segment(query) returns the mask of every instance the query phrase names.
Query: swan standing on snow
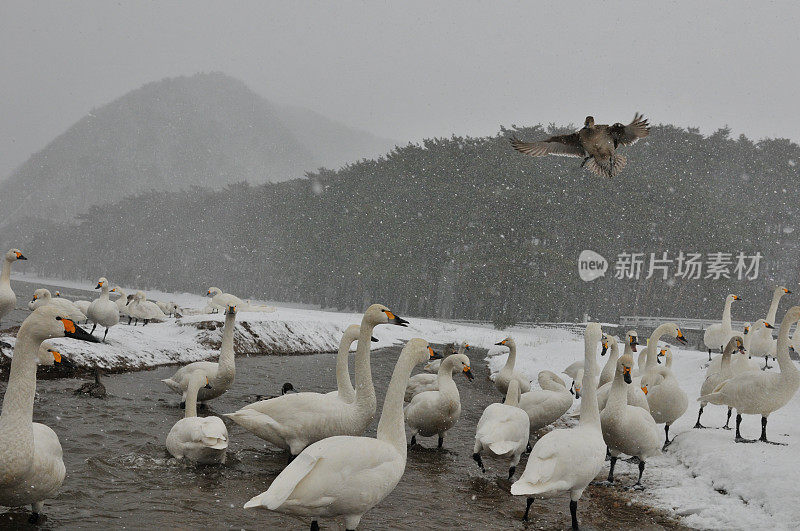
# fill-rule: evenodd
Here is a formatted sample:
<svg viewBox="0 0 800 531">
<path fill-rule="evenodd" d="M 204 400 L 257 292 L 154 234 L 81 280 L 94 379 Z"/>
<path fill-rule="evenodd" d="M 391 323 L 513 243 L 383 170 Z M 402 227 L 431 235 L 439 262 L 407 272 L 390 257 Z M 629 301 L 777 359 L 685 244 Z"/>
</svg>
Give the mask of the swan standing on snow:
<svg viewBox="0 0 800 531">
<path fill-rule="evenodd" d="M 528 415 L 530 431 L 534 433 L 551 424 L 563 416 L 573 404 L 573 396 L 567 389 L 564 381 L 552 371 L 544 370 L 539 372 L 538 379 L 540 390 L 533 390 L 520 395 L 518 407 Z"/>
<path fill-rule="evenodd" d="M 463 354 L 453 354 L 443 360 L 438 373 L 438 390 L 423 392 L 414 396 L 410 403 L 405 408 L 404 413 L 406 423 L 412 431 L 411 446 L 416 445 L 416 435 L 427 437 L 438 435 L 438 448 L 442 448 L 445 433 L 456 424 L 460 416 L 461 409 L 460 396 L 456 385 L 453 379 L 453 372 L 463 372 L 466 378 L 471 382 L 474 378 L 470 365 L 469 358 Z"/>
<path fill-rule="evenodd" d="M 54 431 L 45 425 L 32 422 L 39 346 L 44 340 L 59 337 L 67 337 L 94 342 L 98 340 L 76 325 L 55 305 L 46 305 L 37 309 L 24 320 L 18 332 L 7 386 L 0 415 L 0 506 L 15 507 L 31 504 L 32 510 L 31 522 L 38 522 L 43 500 L 53 497 L 65 478 L 62 449 L 58 437 Z M 60 355 L 54 352 L 55 361 L 60 361 Z"/>
<path fill-rule="evenodd" d="M 542 437 L 533 448 L 522 476 L 511 486 L 511 495 L 527 495 L 527 505 L 523 520 L 527 522 L 529 512 L 535 496 L 555 495 L 567 492 L 570 494 L 570 508 L 573 529 L 578 529 L 577 504 L 584 490 L 602 469 L 606 454 L 606 446 L 601 431 L 600 417 L 596 397 L 596 354 L 597 346 L 602 337 L 602 329 L 598 323 L 589 323 L 584 333 L 585 347 L 584 360 L 583 391 L 584 395 L 580 407 L 580 421 L 577 428 L 553 430 Z"/>
<path fill-rule="evenodd" d="M 143 327 L 151 321 L 159 322 L 164 321 L 168 318 L 155 303 L 147 300 L 146 295 L 143 291 L 137 291 L 133 296 L 129 296 L 128 309 L 128 315 L 136 320 L 135 326 L 139 320 L 143 320 Z"/>
<path fill-rule="evenodd" d="M 681 389 L 677 379 L 669 367 L 655 367 L 648 364 L 649 368 L 641 380 L 640 385 L 647 398 L 651 415 L 658 424 L 665 423 L 665 436 L 664 449 L 671 444 L 669 437 L 669 426 L 684 414 L 688 406 L 688 398 L 685 392 Z"/>
<path fill-rule="evenodd" d="M 317 519 L 344 516 L 346 529 L 355 530 L 364 514 L 392 492 L 404 473 L 407 457 L 406 437 L 403 421 L 403 398 L 406 382 L 415 366 L 428 360 L 432 351 L 427 341 L 415 337 L 405 345 L 396 365 L 388 387 L 377 431 L 377 438 L 346 436 L 335 436 L 323 439 L 305 448 L 274 480 L 267 491 L 253 498 L 245 504 L 244 508 L 263 508 L 282 513 L 309 517 L 313 519 L 311 529 L 319 529 Z M 363 321 L 359 347 L 368 340 L 371 326 Z"/>
<path fill-rule="evenodd" d="M 105 277 L 101 277 L 95 289 L 101 289 L 101 295 L 91 303 L 86 314 L 89 319 L 93 321 L 94 325 L 90 333 L 94 333 L 97 323 L 105 327 L 103 342 L 105 342 L 109 328 L 119 323 L 119 312 L 115 303 L 109 299 L 109 282 Z"/>
<path fill-rule="evenodd" d="M 484 411 L 477 425 L 473 457 L 481 470 L 485 472 L 480 451 L 487 450 L 499 457 L 509 458 L 509 469 L 508 480 L 512 478 L 522 455 L 527 450 L 530 431 L 530 426 L 527 414 L 518 407 L 520 394 L 518 380 L 511 380 L 506 398 L 504 403 L 492 403 Z"/>
<path fill-rule="evenodd" d="M 731 317 L 731 305 L 733 301 L 740 301 L 741 298 L 733 294 L 729 294 L 726 298 L 721 323 L 717 323 L 710 326 L 705 330 L 703 342 L 708 350 L 709 358 L 710 362 L 712 358 L 711 353 L 713 349 L 719 349 L 721 353 L 724 347 L 734 332 L 732 328 Z"/>
<path fill-rule="evenodd" d="M 50 291 L 44 288 L 35 289 L 32 299 L 28 304 L 28 308 L 33 311 L 45 305 L 53 305 L 65 314 L 74 322 L 80 322 L 87 319 L 84 313 L 79 310 L 72 301 L 62 298 L 52 298 Z"/>
<path fill-rule="evenodd" d="M 780 372 L 749 372 L 737 375 L 723 382 L 710 394 L 702 396 L 697 401 L 727 406 L 737 409 L 735 442 L 755 442 L 740 436 L 741 414 L 760 414 L 762 418 L 762 431 L 759 441 L 777 444 L 767 439 L 766 431 L 768 415 L 786 405 L 796 392 L 800 383 L 800 372 L 789 357 L 789 328 L 800 320 L 800 306 L 794 306 L 788 310 L 781 323 L 777 343 L 776 353 Z"/>
<path fill-rule="evenodd" d="M 234 336 L 236 313 L 236 307 L 228 307 L 225 317 L 222 334 L 222 340 L 218 362 L 200 361 L 191 363 L 179 369 L 172 377 L 162 380 L 173 391 L 182 395 L 182 407 L 187 402 L 189 385 L 192 375 L 196 373 L 208 378 L 210 388 L 201 386 L 196 398 L 202 403 L 222 395 L 232 386 L 235 377 Z"/>
<path fill-rule="evenodd" d="M 336 363 L 336 370 L 337 390 L 327 393 L 327 395 L 336 397 L 345 402 L 349 403 L 354 401 L 356 396 L 356 392 L 350 380 L 349 365 L 349 354 L 352 344 L 358 340 L 360 332 L 360 325 L 352 324 L 346 329 L 340 342 L 338 349 Z M 370 337 L 371 342 L 378 342 L 377 338 Z"/>
<path fill-rule="evenodd" d="M 198 371 L 190 374 L 188 384 L 185 417 L 177 422 L 171 429 L 166 439 L 166 448 L 172 456 L 181 459 L 185 457 L 194 462 L 201 464 L 209 464 L 224 463 L 228 444 L 228 432 L 222 419 L 216 416 L 197 417 L 197 398 L 199 390 L 209 387 L 209 379 L 202 373 Z"/>
<path fill-rule="evenodd" d="M 428 391 L 436 391 L 439 389 L 438 378 L 438 371 L 444 358 L 443 359 L 435 360 L 426 364 L 425 368 L 436 363 L 437 369 L 435 374 L 426 373 L 421 373 L 410 377 L 406 388 L 406 392 L 404 398 L 405 402 L 411 402 L 414 396 L 420 393 Z M 462 343 L 457 353 L 463 355 L 470 348 L 468 344 Z M 458 369 L 454 365 L 454 370 Z"/>
<path fill-rule="evenodd" d="M 704 396 L 711 393 L 723 382 L 734 376 L 732 365 L 731 357 L 734 351 L 738 349 L 743 352 L 744 348 L 742 336 L 735 335 L 730 339 L 723 352 L 722 357 L 721 364 L 718 371 L 711 372 L 710 367 L 706 374 L 706 378 L 701 386 L 700 396 Z M 708 402 L 706 401 L 701 401 L 696 423 L 693 427 L 698 429 L 705 428 L 700 422 L 703 411 Z M 722 429 L 730 429 L 728 425 L 731 416 L 732 408 L 728 407 L 726 422 Z"/>
<path fill-rule="evenodd" d="M 745 324 L 743 332 L 741 334 L 735 331 L 733 337 L 739 337 L 743 338 L 743 343 L 744 353 L 736 351 L 731 355 L 731 368 L 733 375 L 739 374 L 752 371 L 758 371 L 761 369 L 759 364 L 753 360 L 750 360 L 749 350 L 750 340 L 754 332 L 763 327 L 772 327 L 772 323 L 768 323 L 764 319 L 760 319 L 753 325 Z M 706 376 L 721 371 L 721 366 L 722 356 L 719 355 L 714 357 L 708 365 L 706 372 Z"/>
<path fill-rule="evenodd" d="M 638 384 L 631 386 L 626 386 L 628 404 L 634 406 L 639 407 L 645 410 L 649 413 L 649 406 L 647 398 Z M 609 361 L 606 366 L 614 359 L 613 368 L 612 376 L 616 372 L 619 355 L 619 349 L 616 337 L 612 336 L 606 336 L 603 340 L 603 349 L 605 350 L 610 343 L 611 348 L 611 352 Z M 597 392 L 598 406 L 601 411 L 605 408 L 612 385 L 611 380 L 598 388 Z M 626 346 L 623 355 L 628 355 L 632 358 L 638 344 L 638 338 L 635 332 L 630 331 L 627 336 Z M 640 359 L 646 356 L 646 350 L 640 354 Z M 640 364 L 644 368 L 645 362 Z"/>
<path fill-rule="evenodd" d="M 114 301 L 118 309 L 120 317 L 125 316 L 129 317 L 129 325 L 131 320 L 132 319 L 128 315 L 128 308 L 127 303 L 129 302 L 128 297 L 125 291 L 119 285 L 113 287 L 113 292 L 117 293 L 121 296 Z"/>
<path fill-rule="evenodd" d="M 243 300 L 231 294 L 225 293 L 218 287 L 210 287 L 207 291 L 207 296 L 212 297 L 209 305 L 215 313 L 222 310 L 227 307 L 232 306 L 243 308 L 245 304 Z"/>
<path fill-rule="evenodd" d="M 497 389 L 501 392 L 504 397 L 507 393 L 508 384 L 511 378 L 518 379 L 520 386 L 520 392 L 525 393 L 531 390 L 530 381 L 522 374 L 514 370 L 516 359 L 516 344 L 512 337 L 507 338 L 495 344 L 509 347 L 509 354 L 505 365 L 497 374 L 494 382 Z"/>
<path fill-rule="evenodd" d="M 752 330 L 752 337 L 750 338 L 748 351 L 751 356 L 765 357 L 765 365 L 763 371 L 772 367 L 768 365 L 768 357 L 776 358 L 776 342 L 772 335 L 771 329 L 766 327 Z M 772 299 L 765 321 L 769 323 L 775 323 L 778 308 L 780 300 L 783 296 L 793 292 L 782 286 L 777 286 L 774 291 Z"/>
<path fill-rule="evenodd" d="M 340 435 L 362 435 L 373 419 L 376 409 L 376 398 L 372 378 L 370 362 L 370 346 L 373 329 L 380 324 L 392 324 L 405 326 L 408 322 L 393 314 L 385 305 L 373 304 L 366 311 L 361 322 L 355 361 L 356 398 L 353 402 L 344 403 L 335 396 L 305 392 L 290 394 L 250 404 L 235 412 L 225 415 L 250 432 L 280 448 L 288 450 L 294 457 L 309 445 L 324 438 Z"/>
<path fill-rule="evenodd" d="M 603 437 L 607 445 L 611 459 L 607 482 L 614 483 L 613 472 L 619 454 L 625 454 L 639 459 L 639 476 L 633 488 L 641 487 L 641 479 L 647 459 L 660 453 L 661 447 L 659 430 L 652 415 L 640 407 L 632 406 L 627 403 L 627 388 L 632 382 L 631 372 L 634 361 L 631 355 L 625 354 L 616 362 L 616 370 L 606 406 L 600 415 Z"/>
</svg>

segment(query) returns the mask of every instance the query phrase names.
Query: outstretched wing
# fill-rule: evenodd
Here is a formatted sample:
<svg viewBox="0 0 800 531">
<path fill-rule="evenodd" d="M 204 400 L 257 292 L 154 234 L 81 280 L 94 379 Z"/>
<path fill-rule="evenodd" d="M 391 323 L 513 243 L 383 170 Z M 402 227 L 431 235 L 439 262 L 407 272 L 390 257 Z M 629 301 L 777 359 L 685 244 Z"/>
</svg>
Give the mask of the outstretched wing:
<svg viewBox="0 0 800 531">
<path fill-rule="evenodd" d="M 615 143 L 615 148 L 617 144 L 628 145 L 635 143 L 638 139 L 643 138 L 649 135 L 650 129 L 648 121 L 643 115 L 636 113 L 631 123 L 626 126 L 620 123 L 613 124 L 609 129 L 610 134 Z"/>
<path fill-rule="evenodd" d="M 577 133 L 566 135 L 560 135 L 551 137 L 543 141 L 533 142 L 523 142 L 515 137 L 509 138 L 513 148 L 524 154 L 537 157 L 548 155 L 552 155 L 578 157 L 585 157 L 585 151 L 581 145 L 579 137 Z"/>
</svg>

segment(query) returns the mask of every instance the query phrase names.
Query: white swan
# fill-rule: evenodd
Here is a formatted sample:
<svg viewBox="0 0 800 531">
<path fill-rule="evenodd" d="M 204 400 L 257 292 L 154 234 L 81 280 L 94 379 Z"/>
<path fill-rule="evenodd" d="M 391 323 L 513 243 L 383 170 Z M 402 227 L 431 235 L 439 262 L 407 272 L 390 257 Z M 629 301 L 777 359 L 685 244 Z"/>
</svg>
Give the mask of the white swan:
<svg viewBox="0 0 800 531">
<path fill-rule="evenodd" d="M 538 373 L 538 382 L 541 389 L 528 392 L 520 395 L 518 407 L 527 413 L 530 431 L 534 433 L 551 424 L 563 416 L 573 404 L 573 396 L 567 389 L 564 381 L 556 374 L 546 369 Z"/>
<path fill-rule="evenodd" d="M 584 490 L 602 469 L 606 454 L 606 446 L 601 431 L 600 419 L 596 396 L 596 352 L 598 343 L 602 337 L 602 329 L 598 323 L 589 323 L 584 334 L 585 345 L 583 387 L 584 394 L 580 407 L 580 422 L 577 428 L 553 430 L 542 437 L 533 448 L 522 476 L 511 486 L 511 495 L 528 495 L 526 510 L 522 520 L 527 521 L 530 508 L 535 496 L 555 495 L 567 492 L 570 494 L 570 508 L 573 529 L 578 529 L 577 504 Z"/>
<path fill-rule="evenodd" d="M 367 309 L 362 319 L 355 360 L 356 399 L 352 402 L 344 404 L 338 397 L 306 392 L 285 395 L 271 399 L 250 404 L 233 413 L 225 414 L 232 420 L 252 433 L 276 446 L 290 451 L 292 455 L 298 455 L 305 447 L 319 440 L 337 435 L 362 435 L 372 420 L 376 409 L 376 399 L 372 379 L 370 363 L 370 344 L 374 327 L 381 324 L 407 325 L 407 321 L 394 315 L 386 306 L 374 304 Z"/>
<path fill-rule="evenodd" d="M 120 316 L 128 316 L 128 296 L 124 290 L 120 286 L 116 285 L 113 289 L 113 292 L 117 293 L 121 296 L 114 301 L 117 306 Z M 129 325 L 132 318 L 129 317 Z"/>
<path fill-rule="evenodd" d="M 50 291 L 44 288 L 36 289 L 32 298 L 27 307 L 32 311 L 42 306 L 51 304 L 67 315 L 72 321 L 79 322 L 86 320 L 85 314 L 78 309 L 72 302 L 64 298 L 52 298 Z"/>
<path fill-rule="evenodd" d="M 225 321 L 222 332 L 222 340 L 218 362 L 200 361 L 191 363 L 180 368 L 172 377 L 162 380 L 167 386 L 175 392 L 182 395 L 182 403 L 186 403 L 188 397 L 187 393 L 192 375 L 197 373 L 209 379 L 210 388 L 201 387 L 197 396 L 199 402 L 204 402 L 220 396 L 230 389 L 235 379 L 234 337 L 235 321 L 237 311 L 235 307 L 229 307 L 225 314 Z"/>
<path fill-rule="evenodd" d="M 649 413 L 649 406 L 647 398 L 639 385 L 626 386 L 629 405 L 639 407 L 645 410 Z M 597 392 L 598 406 L 601 411 L 606 407 L 609 394 L 612 386 L 612 382 L 608 382 L 598 388 Z M 617 361 L 619 358 L 619 347 L 615 336 L 608 336 L 603 339 L 604 343 L 611 345 L 611 351 L 609 363 L 611 359 L 615 360 L 613 365 L 615 374 L 617 367 Z M 632 358 L 638 343 L 638 338 L 632 330 L 627 335 L 625 350 L 623 355 L 628 355 Z M 640 360 L 648 355 L 645 349 L 640 355 Z M 640 361 L 641 368 L 645 368 L 645 363 Z"/>
<path fill-rule="evenodd" d="M 600 416 L 603 437 L 608 447 L 611 460 L 607 482 L 614 483 L 613 473 L 616 462 L 620 454 L 625 454 L 639 459 L 639 475 L 634 487 L 641 487 L 641 478 L 648 458 L 658 455 L 661 449 L 660 436 L 656 423 L 651 414 L 643 409 L 627 403 L 627 389 L 632 382 L 631 373 L 634 361 L 632 355 L 624 354 L 616 364 L 616 370 L 607 404 Z"/>
<path fill-rule="evenodd" d="M 530 426 L 527 414 L 518 407 L 520 394 L 518 381 L 512 378 L 504 403 L 494 403 L 487 406 L 477 424 L 473 454 L 473 458 L 484 473 L 485 471 L 481 456 L 482 450 L 487 450 L 499 457 L 507 458 L 509 462 L 509 469 L 508 480 L 512 478 L 522 455 L 527 450 L 530 431 Z"/>
<path fill-rule="evenodd" d="M 9 312 L 15 308 L 16 304 L 16 297 L 10 285 L 10 279 L 11 267 L 13 263 L 18 260 L 28 260 L 19 249 L 10 249 L 5 255 L 1 273 L 0 274 L 0 321 Z"/>
<path fill-rule="evenodd" d="M 663 448 L 667 447 L 671 442 L 669 438 L 669 426 L 684 414 L 688 406 L 688 398 L 685 392 L 681 389 L 678 381 L 671 369 L 667 367 L 651 367 L 642 378 L 640 383 L 642 391 L 646 394 L 652 417 L 658 424 L 665 423 L 665 440 Z"/>
<path fill-rule="evenodd" d="M 221 311 L 230 306 L 236 306 L 242 309 L 245 305 L 243 300 L 231 294 L 225 293 L 218 287 L 210 287 L 207 291 L 207 296 L 211 297 L 210 306 L 214 312 Z"/>
<path fill-rule="evenodd" d="M 176 316 L 180 313 L 180 309 L 176 302 L 169 301 L 171 302 L 154 301 L 155 303 L 164 314 L 170 317 Z"/>
<path fill-rule="evenodd" d="M 709 326 L 705 331 L 703 340 L 708 350 L 709 358 L 711 362 L 711 351 L 717 349 L 722 352 L 724 346 L 729 340 L 733 332 L 731 321 L 731 303 L 742 299 L 736 295 L 730 294 L 726 297 L 725 301 L 721 323 L 717 323 Z"/>
<path fill-rule="evenodd" d="M 530 381 L 521 373 L 514 370 L 516 359 L 516 345 L 512 337 L 507 338 L 495 344 L 509 347 L 509 354 L 505 365 L 497 374 L 494 381 L 496 387 L 504 397 L 507 393 L 508 384 L 511 378 L 518 379 L 520 386 L 520 392 L 525 393 L 531 390 Z"/>
<path fill-rule="evenodd" d="M 735 331 L 733 337 L 743 337 L 743 343 L 744 353 L 735 350 L 731 357 L 731 368 L 733 375 L 740 374 L 744 372 L 757 371 L 761 369 L 760 365 L 755 361 L 750 359 L 749 352 L 750 339 L 755 331 L 766 326 L 772 327 L 772 323 L 768 323 L 763 319 L 759 319 L 753 326 L 746 322 L 742 333 Z M 721 371 L 722 354 L 713 357 L 706 370 L 706 376 Z"/>
<path fill-rule="evenodd" d="M 437 373 L 443 359 L 448 356 L 455 353 L 464 353 L 465 350 L 470 350 L 469 344 L 462 342 L 457 351 L 455 343 L 447 344 L 442 353 L 442 358 L 431 361 L 422 366 L 424 371 L 435 374 Z"/>
<path fill-rule="evenodd" d="M 410 403 L 404 409 L 405 420 L 412 432 L 411 445 L 416 444 L 416 435 L 427 437 L 438 435 L 438 448 L 442 447 L 445 433 L 456 424 L 460 416 L 461 409 L 460 396 L 456 385 L 453 379 L 453 372 L 463 372 L 470 382 L 474 379 L 470 366 L 469 358 L 463 354 L 453 354 L 443 360 L 438 373 L 438 390 L 423 392 L 414 396 Z"/>
<path fill-rule="evenodd" d="M 744 345 L 742 336 L 734 335 L 729 341 L 723 352 L 721 363 L 718 371 L 711 371 L 711 367 L 707 370 L 705 379 L 701 386 L 700 397 L 711 393 L 723 382 L 734 376 L 731 357 L 735 350 L 744 351 Z M 706 427 L 701 424 L 701 417 L 707 402 L 701 401 L 696 423 L 693 427 L 698 429 Z M 726 423 L 723 427 L 725 429 L 730 429 L 728 425 L 731 415 L 732 408 L 728 407 Z"/>
<path fill-rule="evenodd" d="M 765 358 L 765 364 L 764 369 L 772 368 L 768 364 L 768 357 L 776 358 L 776 341 L 772 335 L 772 330 L 765 327 L 752 330 L 752 336 L 749 341 L 749 354 L 753 356 Z M 769 323 L 775 323 L 778 307 L 782 296 L 793 293 L 783 286 L 778 286 L 774 290 L 770 306 L 765 321 Z"/>
<path fill-rule="evenodd" d="M 119 323 L 119 312 L 115 303 L 109 299 L 110 290 L 108 281 L 105 277 L 101 277 L 95 289 L 101 289 L 101 295 L 91 303 L 86 314 L 89 319 L 93 321 L 94 325 L 90 333 L 93 333 L 98 323 L 105 328 L 103 339 L 105 341 L 109 328 Z"/>
<path fill-rule="evenodd" d="M 336 363 L 336 370 L 337 390 L 327 393 L 328 396 L 336 397 L 345 402 L 353 402 L 356 396 L 356 392 L 350 380 L 349 365 L 349 354 L 352 344 L 358 340 L 360 331 L 360 325 L 352 324 L 346 329 L 340 342 L 338 349 Z M 371 342 L 377 342 L 377 338 L 371 337 Z"/>
<path fill-rule="evenodd" d="M 188 382 L 185 416 L 172 427 L 166 438 L 166 448 L 172 456 L 180 459 L 185 457 L 194 462 L 201 464 L 209 464 L 224 463 L 228 444 L 228 432 L 222 419 L 216 416 L 197 417 L 197 395 L 201 388 L 209 387 L 209 379 L 199 371 L 191 374 Z"/>
<path fill-rule="evenodd" d="M 710 394 L 702 396 L 697 401 L 733 407 L 737 412 L 735 441 L 740 442 L 753 442 L 740 437 L 741 414 L 760 414 L 762 418 L 762 429 L 760 441 L 769 442 L 766 435 L 767 419 L 770 413 L 786 405 L 796 392 L 800 383 L 800 372 L 789 357 L 789 328 L 800 320 L 800 306 L 794 306 L 788 310 L 781 323 L 779 333 L 776 353 L 780 372 L 749 372 L 737 375 L 723 382 Z"/>
<path fill-rule="evenodd" d="M 62 310 L 54 305 L 44 305 L 33 312 L 24 320 L 18 332 L 0 419 L 0 506 L 14 507 L 32 505 L 32 521 L 37 521 L 42 509 L 43 500 L 53 497 L 65 478 L 65 468 L 62 457 L 62 450 L 58 437 L 53 430 L 42 424 L 32 422 L 39 346 L 44 340 L 59 337 L 69 337 L 94 342 L 98 340 L 74 324 Z M 55 360 L 61 357 L 54 353 Z"/>
<path fill-rule="evenodd" d="M 143 327 L 151 321 L 159 322 L 164 321 L 168 318 L 155 303 L 147 300 L 146 295 L 143 291 L 139 290 L 133 295 L 128 297 L 128 315 L 136 320 L 134 327 L 141 319 L 143 322 Z"/>
<path fill-rule="evenodd" d="M 437 369 L 435 374 L 426 373 L 422 373 L 411 376 L 408 381 L 404 398 L 405 402 L 411 402 L 414 396 L 420 393 L 428 391 L 436 391 L 439 389 L 438 382 L 438 370 L 444 358 L 432 361 L 425 365 L 425 369 L 436 364 Z M 462 343 L 457 353 L 463 354 L 470 349 L 469 344 Z M 454 365 L 454 370 L 458 369 Z M 452 352 L 446 356 L 452 355 Z"/>
<path fill-rule="evenodd" d="M 345 527 L 350 530 L 356 529 L 363 515 L 389 495 L 403 476 L 407 457 L 406 439 L 403 421 L 403 396 L 407 379 L 415 366 L 429 359 L 430 345 L 423 339 L 415 338 L 408 342 L 401 353 L 389 384 L 377 430 L 377 438 L 346 436 L 335 436 L 321 440 L 309 446 L 278 475 L 267 491 L 253 498 L 245 504 L 244 508 L 264 508 L 281 513 L 312 517 L 312 529 L 318 529 L 317 519 L 323 517 L 331 518 L 341 516 L 345 518 Z M 362 335 L 370 327 L 362 323 Z"/>
</svg>

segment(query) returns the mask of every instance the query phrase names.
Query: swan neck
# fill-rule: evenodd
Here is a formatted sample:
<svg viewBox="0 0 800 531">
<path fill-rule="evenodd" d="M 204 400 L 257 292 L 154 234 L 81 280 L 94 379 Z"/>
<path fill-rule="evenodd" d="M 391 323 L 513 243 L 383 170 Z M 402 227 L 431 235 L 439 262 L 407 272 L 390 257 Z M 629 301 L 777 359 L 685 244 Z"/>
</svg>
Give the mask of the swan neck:
<svg viewBox="0 0 800 531">
<path fill-rule="evenodd" d="M 374 329 L 374 325 L 366 320 L 366 316 L 362 320 L 355 357 L 355 386 L 356 398 L 355 402 L 359 409 L 365 408 L 372 411 L 373 416 L 375 411 L 376 399 L 375 392 L 372 380 L 370 357 L 371 341 L 372 333 Z"/>
<path fill-rule="evenodd" d="M 508 371 L 513 371 L 515 367 L 516 355 L 516 346 L 514 342 L 508 345 L 509 349 L 509 353 L 504 369 Z"/>
<path fill-rule="evenodd" d="M 724 308 L 722 319 L 722 323 L 724 327 L 728 328 L 732 328 L 731 319 L 731 307 L 733 300 L 729 298 L 727 298 L 725 303 Z"/>
<path fill-rule="evenodd" d="M 585 347 L 584 372 L 582 382 L 582 388 L 583 392 L 580 409 L 580 425 L 595 426 L 599 428 L 600 422 L 597 395 L 595 374 L 596 370 L 596 342 L 586 340 Z"/>
<path fill-rule="evenodd" d="M 669 330 L 670 326 L 667 322 L 656 328 L 651 335 L 646 346 L 647 353 L 646 364 L 646 368 L 649 369 L 657 365 L 657 344 L 661 337 Z M 730 309 L 730 304 L 726 303 L 729 312 Z"/>
<path fill-rule="evenodd" d="M 437 373 L 437 381 L 441 395 L 451 397 L 454 391 L 457 396 L 458 394 L 457 387 L 453 379 L 453 362 L 448 358 L 442 362 Z"/>
<path fill-rule="evenodd" d="M 393 445 L 405 461 L 407 454 L 406 439 L 403 408 L 406 385 L 414 366 L 413 353 L 401 353 L 392 375 L 386 394 L 377 430 L 377 439 L 381 440 Z"/>
<path fill-rule="evenodd" d="M 100 298 L 103 300 L 110 300 L 109 292 L 109 288 L 107 284 L 101 287 L 101 293 Z"/>
<path fill-rule="evenodd" d="M 196 417 L 197 416 L 197 399 L 198 393 L 203 383 L 201 379 L 197 378 L 192 378 L 188 384 L 185 405 L 185 418 Z"/>
<path fill-rule="evenodd" d="M 624 383 L 623 375 L 616 370 L 608 397 L 606 408 L 610 413 L 623 409 L 627 403 L 627 385 L 633 385 Z"/>
<path fill-rule="evenodd" d="M 218 363 L 218 372 L 232 379 L 235 374 L 234 345 L 233 341 L 234 337 L 235 321 L 236 315 L 232 313 L 225 316 L 225 322 L 223 327 L 223 331 L 220 355 Z"/>
<path fill-rule="evenodd" d="M 18 333 L 11 364 L 9 378 L 0 415 L 0 421 L 5 429 L 10 424 L 21 426 L 29 426 L 32 422 L 33 405 L 36 387 L 37 352 L 41 341 L 33 338 L 27 332 L 26 324 L 24 322 Z"/>
<path fill-rule="evenodd" d="M 337 387 L 339 396 L 350 401 L 355 395 L 355 390 L 350 380 L 349 367 L 349 353 L 353 340 L 345 334 L 340 342 L 337 355 L 336 366 L 336 373 Z"/>
<path fill-rule="evenodd" d="M 774 293 L 768 313 L 766 317 L 766 321 L 772 325 L 774 325 L 776 320 L 777 312 L 780 300 L 784 294 L 783 290 L 778 290 Z"/>
<path fill-rule="evenodd" d="M 2 273 L 0 273 L 0 285 L 5 286 L 10 286 L 10 277 L 12 260 L 4 259 L 2 269 Z"/>
<path fill-rule="evenodd" d="M 518 380 L 512 379 L 509 383 L 507 394 L 505 399 L 504 404 L 517 407 L 519 404 L 520 393 L 519 384 Z"/>
</svg>

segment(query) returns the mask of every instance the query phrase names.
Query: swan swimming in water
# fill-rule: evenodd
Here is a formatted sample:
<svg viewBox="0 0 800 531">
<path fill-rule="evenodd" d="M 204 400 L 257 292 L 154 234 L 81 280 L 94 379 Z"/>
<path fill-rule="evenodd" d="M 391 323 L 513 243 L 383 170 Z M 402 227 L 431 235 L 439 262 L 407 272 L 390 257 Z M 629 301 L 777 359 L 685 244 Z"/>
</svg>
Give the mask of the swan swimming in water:
<svg viewBox="0 0 800 531">
<path fill-rule="evenodd" d="M 224 463 L 228 444 L 228 432 L 222 419 L 216 416 L 197 417 L 197 396 L 200 389 L 209 387 L 209 378 L 199 372 L 195 372 L 190 375 L 186 402 L 185 417 L 177 422 L 171 429 L 166 438 L 166 447 L 172 456 L 180 459 L 185 457 L 194 462 L 201 464 L 207 464 Z"/>
<path fill-rule="evenodd" d="M 403 420 L 403 398 L 406 382 L 415 366 L 428 360 L 432 351 L 427 341 L 415 337 L 407 343 L 400 355 L 390 381 L 377 430 L 377 438 L 349 436 L 333 436 L 318 441 L 305 448 L 273 481 L 267 491 L 254 497 L 244 505 L 244 509 L 261 508 L 282 513 L 312 518 L 311 529 L 319 529 L 318 518 L 344 517 L 346 530 L 355 530 L 364 514 L 388 496 L 394 489 L 404 474 L 407 457 L 406 437 Z M 362 323 L 362 337 L 367 339 L 366 332 L 370 325 Z"/>
<path fill-rule="evenodd" d="M 534 433 L 558 420 L 569 410 L 573 403 L 573 396 L 567 389 L 564 381 L 556 374 L 547 370 L 542 370 L 538 375 L 539 390 L 534 390 L 521 394 L 517 406 L 528 414 L 530 432 Z"/>
<path fill-rule="evenodd" d="M 437 366 L 437 371 L 433 374 L 427 373 L 422 373 L 411 376 L 408 382 L 404 399 L 407 402 L 411 402 L 414 396 L 420 393 L 428 391 L 435 391 L 439 389 L 438 378 L 438 369 L 441 365 L 444 358 L 432 361 L 425 365 L 425 371 L 430 366 Z M 470 348 L 468 344 L 462 343 L 457 353 L 463 355 Z"/>
<path fill-rule="evenodd" d="M 53 497 L 63 482 L 66 472 L 63 460 L 62 448 L 57 435 L 52 429 L 43 424 L 32 422 L 39 346 L 45 339 L 66 337 L 93 342 L 99 341 L 79 327 L 57 306 L 48 304 L 36 309 L 23 322 L 18 332 L 7 385 L 0 414 L 0 499 L 0 506 L 13 507 L 32 505 L 31 522 L 38 522 L 43 506 L 43 501 Z M 55 361 L 60 361 L 60 354 L 53 352 Z"/>
</svg>

